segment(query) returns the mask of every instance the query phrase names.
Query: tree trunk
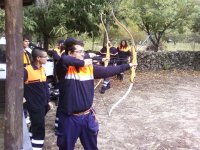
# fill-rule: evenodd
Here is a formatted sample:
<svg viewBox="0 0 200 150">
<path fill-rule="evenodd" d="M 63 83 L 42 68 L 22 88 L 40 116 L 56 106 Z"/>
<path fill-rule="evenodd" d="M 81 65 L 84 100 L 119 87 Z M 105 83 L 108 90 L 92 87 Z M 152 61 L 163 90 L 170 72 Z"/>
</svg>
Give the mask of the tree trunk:
<svg viewBox="0 0 200 150">
<path fill-rule="evenodd" d="M 157 52 L 158 50 L 159 45 L 159 41 L 155 40 L 151 37 L 150 36 L 151 43 L 152 41 L 153 46 L 151 47 L 154 52 Z"/>
<path fill-rule="evenodd" d="M 5 0 L 6 26 L 6 49 L 7 71 L 6 83 L 5 102 L 5 133 L 4 137 L 5 137 L 4 149 L 7 150 L 18 150 L 22 149 L 22 116 L 23 108 L 22 110 L 23 92 L 23 60 L 22 31 L 22 0 Z"/>
</svg>

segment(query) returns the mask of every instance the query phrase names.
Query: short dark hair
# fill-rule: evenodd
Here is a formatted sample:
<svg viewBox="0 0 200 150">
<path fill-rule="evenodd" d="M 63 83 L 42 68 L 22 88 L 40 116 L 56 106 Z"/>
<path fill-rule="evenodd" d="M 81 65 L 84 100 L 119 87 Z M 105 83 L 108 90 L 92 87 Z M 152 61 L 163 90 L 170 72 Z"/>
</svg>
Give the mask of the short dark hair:
<svg viewBox="0 0 200 150">
<path fill-rule="evenodd" d="M 23 35 L 23 41 L 28 40 L 31 38 L 27 35 Z"/>
<path fill-rule="evenodd" d="M 46 52 L 43 48 L 35 47 L 32 51 L 32 57 L 34 62 L 36 60 L 38 56 L 42 56 L 42 53 L 45 52 Z"/>
<path fill-rule="evenodd" d="M 68 38 L 67 38 L 64 43 L 65 52 L 67 55 L 69 51 L 74 52 L 75 48 L 75 44 L 76 45 L 84 46 L 84 43 L 83 42 L 78 40 L 74 38 L 70 38 L 72 37 Z"/>
<path fill-rule="evenodd" d="M 62 39 L 58 41 L 58 44 L 64 44 L 65 40 Z"/>
</svg>

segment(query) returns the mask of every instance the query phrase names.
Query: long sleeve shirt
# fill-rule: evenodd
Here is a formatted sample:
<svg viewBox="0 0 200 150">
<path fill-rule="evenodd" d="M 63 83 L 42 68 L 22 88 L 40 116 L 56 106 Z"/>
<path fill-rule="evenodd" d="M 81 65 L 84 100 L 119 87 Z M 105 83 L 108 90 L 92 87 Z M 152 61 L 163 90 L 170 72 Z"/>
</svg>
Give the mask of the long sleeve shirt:
<svg viewBox="0 0 200 150">
<path fill-rule="evenodd" d="M 59 61 L 56 67 L 57 67 L 57 75 L 59 79 L 59 87 L 60 93 L 58 111 L 60 111 L 68 115 L 75 113 L 83 112 L 91 107 L 93 103 L 94 91 L 94 79 L 97 78 L 104 78 L 116 75 L 117 74 L 126 70 L 130 69 L 130 67 L 128 64 L 117 66 L 110 66 L 106 67 L 94 65 L 86 66 L 84 66 L 84 61 L 75 58 L 67 55 L 63 55 Z"/>
<path fill-rule="evenodd" d="M 114 65 L 116 63 L 118 56 L 118 52 L 116 48 L 114 47 L 110 47 L 109 52 L 110 50 L 110 60 L 108 65 Z M 107 47 L 103 47 L 99 52 L 101 56 L 105 58 L 107 53 Z"/>
<path fill-rule="evenodd" d="M 127 57 L 131 56 L 130 47 L 123 48 L 122 46 L 120 49 L 120 45 L 118 48 L 117 46 L 118 54 L 119 58 L 129 58 Z"/>
</svg>

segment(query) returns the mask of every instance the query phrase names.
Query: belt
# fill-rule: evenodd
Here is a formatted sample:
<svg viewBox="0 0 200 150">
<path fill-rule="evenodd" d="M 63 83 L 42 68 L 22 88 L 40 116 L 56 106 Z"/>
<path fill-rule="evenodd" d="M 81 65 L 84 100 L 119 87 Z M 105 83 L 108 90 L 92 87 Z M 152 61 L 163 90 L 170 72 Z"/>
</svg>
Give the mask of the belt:
<svg viewBox="0 0 200 150">
<path fill-rule="evenodd" d="M 77 113 L 73 113 L 73 115 L 78 116 L 82 115 L 86 115 L 90 113 L 92 109 L 90 107 L 88 110 L 81 112 Z"/>
</svg>

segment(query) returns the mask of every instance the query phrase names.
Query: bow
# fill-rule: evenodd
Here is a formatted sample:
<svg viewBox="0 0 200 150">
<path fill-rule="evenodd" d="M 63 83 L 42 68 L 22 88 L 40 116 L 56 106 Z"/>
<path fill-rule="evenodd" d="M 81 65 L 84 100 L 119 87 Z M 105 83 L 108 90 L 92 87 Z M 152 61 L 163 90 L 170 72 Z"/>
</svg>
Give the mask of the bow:
<svg viewBox="0 0 200 150">
<path fill-rule="evenodd" d="M 131 38 L 131 48 L 132 58 L 131 63 L 135 65 L 133 66 L 137 66 L 137 56 L 135 43 L 132 35 L 128 29 L 120 22 L 118 20 L 115 16 L 114 11 L 113 13 L 113 8 L 112 10 L 112 15 L 115 21 L 118 25 L 119 26 L 123 28 L 128 34 Z M 111 108 L 109 112 L 109 116 L 110 116 L 112 112 L 116 107 L 116 106 L 124 100 L 130 92 L 133 86 L 133 83 L 135 78 L 136 72 L 135 74 L 136 67 L 133 67 L 129 70 L 131 70 L 130 81 L 131 82 L 129 87 L 127 91 L 122 98 L 119 99 Z"/>
<path fill-rule="evenodd" d="M 106 59 L 104 63 L 104 67 L 107 67 L 110 59 L 110 44 L 109 46 L 110 42 L 107 30 L 104 24 L 103 19 L 103 13 L 101 13 L 101 21 L 106 34 L 106 42 L 107 40 L 106 47 Z M 102 80 L 101 78 L 94 88 L 95 90 L 97 88 L 102 81 Z"/>
</svg>

